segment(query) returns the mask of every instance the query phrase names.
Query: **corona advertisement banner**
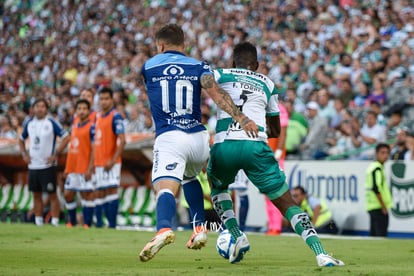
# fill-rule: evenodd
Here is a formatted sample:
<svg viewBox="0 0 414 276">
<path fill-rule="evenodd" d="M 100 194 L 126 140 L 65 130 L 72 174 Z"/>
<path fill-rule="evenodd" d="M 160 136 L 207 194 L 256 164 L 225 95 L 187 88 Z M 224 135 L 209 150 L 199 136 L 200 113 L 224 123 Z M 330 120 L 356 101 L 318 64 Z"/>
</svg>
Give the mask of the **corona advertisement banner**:
<svg viewBox="0 0 414 276">
<path fill-rule="evenodd" d="M 307 192 L 324 200 L 332 211 L 335 220 L 342 234 L 367 235 L 369 226 L 369 216 L 365 209 L 365 175 L 370 161 L 285 161 L 285 167 L 286 181 L 290 188 L 297 186 L 303 186 Z M 122 185 L 120 192 L 121 199 L 118 220 L 119 225 L 140 225 L 149 226 L 154 224 L 154 196 L 151 188 L 149 176 L 152 164 L 152 158 L 153 134 L 127 134 L 127 144 L 122 156 L 123 160 Z M 17 140 L 0 139 L 0 221 L 19 220 L 20 212 L 28 212 L 32 206 L 32 198 L 27 188 L 27 167 L 24 163 L 18 151 Z M 414 161 L 402 162 L 387 161 L 385 165 L 385 174 L 393 197 L 393 206 L 390 213 L 389 236 L 414 238 Z M 250 207 L 247 219 L 247 226 L 264 230 L 267 226 L 264 196 L 252 185 L 248 188 Z M 60 156 L 58 169 L 62 170 L 65 163 L 65 156 Z"/>
<path fill-rule="evenodd" d="M 324 200 L 332 211 L 334 218 L 342 233 L 347 234 L 367 235 L 369 226 L 369 216 L 365 209 L 365 174 L 370 162 L 366 161 L 285 161 L 285 168 L 286 180 L 290 188 L 297 186 L 303 186 L 307 192 Z M 414 237 L 414 162 L 398 162 L 388 161 L 385 165 L 385 174 L 393 197 L 393 206 L 390 213 L 389 236 L 402 237 Z M 266 227 L 267 221 L 263 196 L 253 187 L 249 187 L 249 195 L 252 202 L 247 221 L 247 225 L 259 227 Z"/>
</svg>

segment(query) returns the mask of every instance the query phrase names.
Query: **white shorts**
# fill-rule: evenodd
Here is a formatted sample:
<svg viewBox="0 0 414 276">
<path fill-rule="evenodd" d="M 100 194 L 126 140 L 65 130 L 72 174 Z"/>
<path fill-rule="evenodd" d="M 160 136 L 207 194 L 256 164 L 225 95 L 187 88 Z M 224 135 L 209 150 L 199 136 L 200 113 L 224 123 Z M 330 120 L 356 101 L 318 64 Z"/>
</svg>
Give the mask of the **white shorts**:
<svg viewBox="0 0 414 276">
<path fill-rule="evenodd" d="M 248 186 L 251 182 L 246 175 L 243 170 L 239 170 L 239 171 L 235 177 L 235 179 L 234 183 L 230 184 L 228 188 L 230 189 L 228 190 L 236 190 L 243 191 L 248 189 Z"/>
<path fill-rule="evenodd" d="M 180 131 L 169 131 L 171 132 L 166 132 L 157 137 L 154 144 L 153 157 L 152 180 L 153 185 L 159 180 L 165 178 L 176 180 L 176 181 L 181 183 L 184 177 L 189 178 L 197 176 L 202 169 L 209 155 L 209 134 L 207 131 L 203 131 L 194 133 L 187 133 Z"/>
<path fill-rule="evenodd" d="M 90 192 L 94 191 L 95 181 L 95 176 L 93 175 L 91 179 L 87 181 L 86 181 L 84 176 L 83 174 L 75 173 L 69 173 L 65 181 L 64 189 L 67 190 L 75 191 Z"/>
<path fill-rule="evenodd" d="M 95 168 L 96 180 L 96 189 L 99 190 L 118 187 L 120 186 L 121 176 L 121 165 L 120 163 L 116 163 L 111 169 L 110 171 L 105 171 L 103 167 L 97 167 Z"/>
</svg>

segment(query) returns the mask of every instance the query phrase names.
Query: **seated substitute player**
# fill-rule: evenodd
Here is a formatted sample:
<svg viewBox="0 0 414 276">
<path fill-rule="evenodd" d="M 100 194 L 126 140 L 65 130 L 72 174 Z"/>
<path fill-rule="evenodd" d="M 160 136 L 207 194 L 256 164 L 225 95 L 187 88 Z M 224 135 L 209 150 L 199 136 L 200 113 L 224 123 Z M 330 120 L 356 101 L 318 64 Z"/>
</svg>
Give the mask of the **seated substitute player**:
<svg viewBox="0 0 414 276">
<path fill-rule="evenodd" d="M 201 120 L 201 90 L 204 89 L 220 108 L 232 116 L 241 125 L 240 129 L 245 131 L 250 136 L 257 136 L 257 125 L 240 111 L 226 92 L 219 88 L 208 65 L 198 60 L 188 57 L 184 53 L 184 33 L 180 26 L 173 24 L 169 24 L 162 27 L 155 35 L 155 40 L 158 54 L 145 62 L 142 69 L 142 74 L 144 78 L 150 103 L 151 111 L 156 127 L 156 135 L 153 152 L 152 184 L 157 195 L 156 212 L 156 227 L 158 232 L 152 240 L 146 244 L 139 255 L 141 261 L 147 261 L 153 258 L 161 248 L 174 241 L 175 236 L 171 228 L 176 211 L 176 198 L 181 185 L 190 209 L 191 216 L 195 225 L 193 233 L 186 246 L 191 249 L 201 249 L 207 242 L 206 228 L 203 230 L 204 216 L 203 192 L 197 177 L 209 155 L 209 135 Z"/>
<path fill-rule="evenodd" d="M 304 211 L 308 214 L 314 227 L 318 233 L 331 234 L 338 234 L 338 229 L 334 220 L 332 212 L 329 210 L 327 205 L 324 200 L 318 198 L 310 194 L 308 194 L 304 188 L 300 186 L 292 188 L 291 194 L 295 201 L 301 208 Z"/>
<path fill-rule="evenodd" d="M 90 102 L 85 99 L 81 99 L 76 102 L 75 108 L 76 116 L 74 119 L 66 162 L 65 172 L 66 178 L 64 195 L 66 208 L 68 212 L 70 221 L 66 224 L 69 228 L 77 224 L 76 212 L 77 204 L 75 196 L 80 191 L 82 211 L 84 223 L 84 228 L 88 228 L 91 226 L 94 212 L 94 185 L 92 176 L 94 167 L 93 158 L 93 149 L 92 145 L 94 129 L 93 128 L 94 121 L 90 116 L 91 109 Z"/>
<path fill-rule="evenodd" d="M 240 128 L 238 122 L 233 121 L 225 111 L 218 109 L 215 141 L 210 153 L 210 158 L 207 171 L 212 185 L 212 196 L 215 209 L 222 219 L 226 227 L 231 234 L 234 241 L 230 248 L 229 263 L 238 263 L 250 247 L 247 237 L 241 234 L 234 212 L 232 200 L 228 192 L 228 185 L 233 182 L 238 171 L 242 169 L 260 192 L 266 195 L 289 221 L 296 233 L 300 235 L 315 254 L 319 266 L 338 266 L 345 265 L 342 261 L 335 259 L 327 254 L 307 214 L 298 207 L 292 198 L 285 180 L 285 175 L 280 169 L 272 151 L 267 142 L 266 125 L 269 125 L 269 137 L 277 137 L 280 130 L 279 110 L 277 96 L 278 92 L 273 82 L 265 75 L 254 72 L 258 67 L 256 47 L 250 43 L 244 42 L 235 46 L 233 54 L 234 58 L 233 63 L 235 68 L 227 69 L 220 69 L 215 71 L 216 80 L 223 89 L 228 91 L 235 103 L 239 106 L 240 110 L 255 121 L 259 128 L 259 134 L 257 138 L 247 136 Z"/>
</svg>

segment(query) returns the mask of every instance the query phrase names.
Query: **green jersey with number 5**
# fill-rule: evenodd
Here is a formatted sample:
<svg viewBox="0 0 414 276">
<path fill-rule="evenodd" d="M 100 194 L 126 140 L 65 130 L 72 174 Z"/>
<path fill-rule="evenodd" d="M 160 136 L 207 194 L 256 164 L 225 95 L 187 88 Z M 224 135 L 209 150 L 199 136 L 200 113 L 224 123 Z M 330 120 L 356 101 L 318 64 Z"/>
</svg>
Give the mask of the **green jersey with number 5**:
<svg viewBox="0 0 414 276">
<path fill-rule="evenodd" d="M 250 138 L 235 120 L 226 112 L 218 108 L 217 115 L 216 135 L 214 143 L 219 143 L 225 140 L 252 140 L 267 141 L 266 126 L 266 116 L 279 116 L 278 97 L 278 91 L 272 80 L 268 77 L 262 74 L 247 69 L 237 68 L 231 68 L 229 69 L 220 69 L 214 70 L 215 79 L 220 86 L 230 95 L 234 102 L 240 109 L 241 111 L 258 125 L 259 129 L 259 138 Z"/>
</svg>

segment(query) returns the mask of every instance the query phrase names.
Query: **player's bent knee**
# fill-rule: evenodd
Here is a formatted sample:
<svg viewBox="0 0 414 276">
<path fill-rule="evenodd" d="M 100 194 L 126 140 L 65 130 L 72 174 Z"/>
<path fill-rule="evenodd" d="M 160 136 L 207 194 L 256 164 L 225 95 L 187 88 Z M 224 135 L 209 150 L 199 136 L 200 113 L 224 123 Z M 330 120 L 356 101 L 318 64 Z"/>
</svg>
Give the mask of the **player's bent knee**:
<svg viewBox="0 0 414 276">
<path fill-rule="evenodd" d="M 187 178 L 183 179 L 182 184 L 183 185 L 184 185 L 191 182 L 195 181 L 198 179 L 195 177 L 190 177 L 192 178 Z"/>
<path fill-rule="evenodd" d="M 165 193 L 169 193 L 174 196 L 173 190 L 172 192 L 170 189 L 162 189 L 158 191 L 157 194 L 157 201 L 158 199 L 161 195 Z"/>
</svg>

